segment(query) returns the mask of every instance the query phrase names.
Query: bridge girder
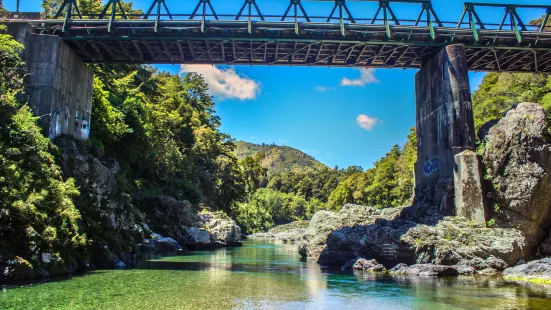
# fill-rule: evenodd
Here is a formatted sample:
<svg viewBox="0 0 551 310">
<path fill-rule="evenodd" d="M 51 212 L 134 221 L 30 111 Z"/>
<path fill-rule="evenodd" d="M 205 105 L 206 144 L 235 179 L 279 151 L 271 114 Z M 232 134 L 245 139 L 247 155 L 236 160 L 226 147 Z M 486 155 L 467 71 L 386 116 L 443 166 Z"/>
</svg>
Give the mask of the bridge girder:
<svg viewBox="0 0 551 310">
<path fill-rule="evenodd" d="M 328 16 L 308 16 L 300 0 L 290 0 L 284 15 L 263 15 L 255 0 L 244 0 L 238 15 L 216 14 L 210 0 L 200 0 L 191 14 L 174 14 L 169 11 L 165 0 L 155 0 L 145 15 L 134 15 L 123 12 L 119 0 L 109 0 L 100 16 L 83 16 L 76 7 L 76 0 L 65 0 L 58 17 L 65 11 L 65 19 L 55 20 L 27 21 L 42 33 L 58 35 L 78 52 L 85 61 L 92 62 L 105 61 L 121 63 L 211 63 L 326 66 L 350 66 L 408 68 L 419 68 L 427 58 L 437 50 L 451 44 L 463 44 L 467 47 L 470 69 L 481 71 L 524 71 L 551 72 L 551 28 L 548 24 L 551 6 L 466 3 L 459 22 L 445 22 L 440 19 L 429 0 L 372 0 L 378 5 L 374 15 L 368 18 L 354 17 L 344 0 L 333 0 L 333 9 Z M 503 8 L 505 13 L 499 24 L 483 20 L 476 10 L 480 7 Z M 399 5 L 420 5 L 420 13 L 411 19 L 399 18 L 392 7 Z M 518 12 L 526 9 L 542 9 L 542 22 L 536 25 L 525 22 Z M 291 55 L 290 61 L 281 55 Z M 110 17 L 105 13 L 112 7 Z M 165 8 L 166 14 L 161 14 L 161 8 Z"/>
</svg>

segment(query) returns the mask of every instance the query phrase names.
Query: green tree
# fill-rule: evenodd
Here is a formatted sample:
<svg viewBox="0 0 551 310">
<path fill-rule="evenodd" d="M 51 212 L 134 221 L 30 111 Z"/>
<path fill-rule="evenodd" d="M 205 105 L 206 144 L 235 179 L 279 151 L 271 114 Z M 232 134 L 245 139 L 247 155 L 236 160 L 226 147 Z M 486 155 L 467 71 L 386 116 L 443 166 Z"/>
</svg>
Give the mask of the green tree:
<svg viewBox="0 0 551 310">
<path fill-rule="evenodd" d="M 524 73 L 488 73 L 484 78 L 478 90 L 473 93 L 473 108 L 476 130 L 489 121 L 500 118 L 503 113 L 517 103 L 526 102 L 535 102 L 540 104 L 547 110 L 551 109 L 551 76 L 542 74 Z"/>
<path fill-rule="evenodd" d="M 265 153 L 261 152 L 252 156 L 248 156 L 241 160 L 240 163 L 241 168 L 244 182 L 245 182 L 245 190 L 249 195 L 253 193 L 260 188 L 266 187 L 268 180 L 267 169 L 261 166 L 261 160 L 265 157 Z"/>
<path fill-rule="evenodd" d="M 80 247 L 85 245 L 85 237 L 79 234 L 77 223 L 80 218 L 80 214 L 73 204 L 72 199 L 78 192 L 72 179 L 64 181 L 50 151 L 53 147 L 49 140 L 43 136 L 29 107 L 15 100 L 25 96 L 18 96 L 22 91 L 22 83 L 26 66 L 20 57 L 23 47 L 10 36 L 4 33 L 5 27 L 0 25 L 0 215 L 0 263 L 5 259 L 14 259 L 13 255 L 30 262 L 34 266 L 41 264 L 36 253 L 48 252 L 59 258 L 60 263 L 67 259 Z"/>
</svg>

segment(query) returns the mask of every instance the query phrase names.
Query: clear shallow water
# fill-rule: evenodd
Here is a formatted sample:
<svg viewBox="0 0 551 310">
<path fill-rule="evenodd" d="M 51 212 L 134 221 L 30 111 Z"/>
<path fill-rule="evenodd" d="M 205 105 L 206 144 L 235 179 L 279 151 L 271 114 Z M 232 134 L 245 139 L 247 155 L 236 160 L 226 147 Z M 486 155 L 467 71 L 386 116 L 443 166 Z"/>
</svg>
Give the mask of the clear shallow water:
<svg viewBox="0 0 551 310">
<path fill-rule="evenodd" d="M 294 245 L 279 245 L 257 241 L 246 241 L 243 247 L 204 252 L 189 252 L 184 255 L 161 258 L 144 262 L 140 268 L 128 270 L 102 270 L 69 279 L 23 287 L 5 288 L 0 293 L 0 309 L 189 309 L 384 309 L 544 309 L 551 309 L 551 286 L 525 285 L 516 285 L 504 282 L 499 278 L 472 278 L 430 279 L 381 276 L 359 272 L 345 272 L 324 270 L 315 263 L 302 261 Z"/>
</svg>

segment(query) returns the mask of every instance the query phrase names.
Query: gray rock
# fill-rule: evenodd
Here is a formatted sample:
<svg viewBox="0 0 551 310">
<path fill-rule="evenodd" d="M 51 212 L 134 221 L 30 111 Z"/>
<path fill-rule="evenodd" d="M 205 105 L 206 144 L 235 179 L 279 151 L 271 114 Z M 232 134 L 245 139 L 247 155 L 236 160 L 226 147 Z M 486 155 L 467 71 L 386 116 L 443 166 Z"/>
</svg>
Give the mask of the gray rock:
<svg viewBox="0 0 551 310">
<path fill-rule="evenodd" d="M 551 283 L 551 258 L 545 258 L 545 259 L 534 261 L 528 263 L 505 269 L 503 275 L 506 279 L 525 280 L 539 281 L 543 281 Z"/>
<path fill-rule="evenodd" d="M 477 273 L 474 267 L 465 265 L 454 265 L 456 266 L 451 266 L 456 269 L 459 275 L 474 275 Z"/>
<path fill-rule="evenodd" d="M 186 245 L 199 249 L 204 248 L 212 248 L 214 245 L 211 234 L 206 230 L 195 227 L 191 227 L 187 229 L 189 235 L 186 241 Z"/>
<path fill-rule="evenodd" d="M 547 236 L 544 240 L 540 245 L 538 249 L 538 254 L 541 256 L 546 257 L 550 257 L 551 255 L 551 235 L 549 232 Z"/>
<path fill-rule="evenodd" d="M 483 161 L 487 169 L 487 174 L 495 190 L 493 194 L 494 204 L 499 207 L 497 214 L 500 226 L 519 228 L 525 236 L 525 244 L 517 258 L 527 257 L 535 251 L 546 230 L 551 224 L 551 159 L 551 143 L 544 109 L 536 103 L 521 103 L 508 111 L 498 124 L 491 128 L 486 138 L 486 144 Z"/>
<path fill-rule="evenodd" d="M 42 262 L 46 264 L 50 263 L 52 260 L 52 254 L 50 253 L 44 252 L 43 254 L 42 252 L 41 258 Z"/>
<path fill-rule="evenodd" d="M 211 234 L 212 241 L 218 246 L 241 246 L 241 229 L 236 223 L 223 212 L 208 212 L 204 211 L 198 215 L 199 219 L 199 226 L 207 231 Z"/>
<path fill-rule="evenodd" d="M 388 270 L 381 264 L 380 264 L 375 260 L 368 260 L 361 258 L 357 260 L 353 266 L 353 269 L 357 270 L 361 270 L 373 272 L 385 272 Z"/>
<path fill-rule="evenodd" d="M 118 261 L 122 260 L 125 264 L 133 265 L 137 259 L 135 254 L 140 244 L 151 236 L 137 223 L 143 223 L 145 220 L 143 215 L 134 204 L 132 199 L 129 195 L 120 193 L 117 181 L 117 173 L 120 167 L 115 159 L 100 159 L 92 154 L 85 152 L 86 146 L 72 137 L 60 136 L 54 142 L 61 152 L 58 157 L 64 178 L 73 178 L 80 191 L 80 195 L 74 198 L 74 202 L 82 217 L 80 225 L 81 233 L 86 234 L 88 239 L 93 241 L 90 247 L 92 260 L 90 264 L 97 267 L 113 268 Z M 86 261 L 85 257 L 79 260 Z M 52 274 L 56 273 L 48 270 Z"/>
<path fill-rule="evenodd" d="M 400 264 L 389 271 L 389 274 L 398 275 L 429 277 L 459 276 L 458 270 L 452 266 L 448 266 L 428 264 L 418 264 L 410 266 Z"/>
<path fill-rule="evenodd" d="M 300 254 L 325 265 L 341 266 L 351 259 L 358 257 L 371 257 L 387 267 L 393 266 L 399 263 L 416 264 L 456 265 L 462 263 L 480 270 L 490 267 L 501 270 L 517 261 L 521 257 L 526 238 L 520 230 L 513 228 L 488 228 L 483 225 L 477 225 L 461 217 L 439 217 L 437 212 L 429 206 L 419 205 L 410 207 L 379 210 L 373 210 L 371 218 L 361 215 L 356 216 L 343 212 L 333 213 L 326 210 L 315 214 L 299 245 Z M 371 212 L 370 208 L 366 207 L 360 212 Z M 355 219 L 361 219 L 359 223 L 354 223 Z"/>
<path fill-rule="evenodd" d="M 168 237 L 164 237 L 161 235 L 153 232 L 152 237 L 153 244 L 157 253 L 174 253 L 182 250 L 182 248 L 178 242 L 172 238 Z"/>
<path fill-rule="evenodd" d="M 164 236 L 170 236 L 185 246 L 189 238 L 188 227 L 196 226 L 199 219 L 192 211 L 192 207 L 189 202 L 176 200 L 174 197 L 160 195 L 162 196 L 154 196 L 142 197 L 136 201 L 139 207 L 146 215 L 150 229 Z"/>
</svg>

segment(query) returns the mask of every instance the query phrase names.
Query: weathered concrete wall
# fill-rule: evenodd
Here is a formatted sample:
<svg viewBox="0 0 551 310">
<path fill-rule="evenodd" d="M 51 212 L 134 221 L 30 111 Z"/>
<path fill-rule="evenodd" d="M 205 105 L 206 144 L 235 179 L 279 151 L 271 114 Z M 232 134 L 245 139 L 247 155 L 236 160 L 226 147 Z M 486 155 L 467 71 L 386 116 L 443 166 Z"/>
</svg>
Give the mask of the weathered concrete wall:
<svg viewBox="0 0 551 310">
<path fill-rule="evenodd" d="M 454 178 L 454 156 L 462 151 L 475 149 L 475 134 L 468 74 L 467 60 L 464 47 L 460 45 L 451 45 L 444 48 L 429 61 L 424 66 L 416 75 L 416 108 L 418 160 L 415 166 L 415 176 L 416 186 L 429 182 L 434 182 L 443 178 Z"/>
<path fill-rule="evenodd" d="M 26 81 L 28 99 L 35 115 L 40 116 L 39 123 L 45 130 L 51 140 L 62 134 L 70 135 L 81 140 L 88 139 L 90 131 L 93 83 L 93 73 L 79 57 L 57 36 L 33 34 L 32 28 L 25 24 L 20 23 L 8 25 L 9 32 L 20 42 L 25 45 L 24 57 L 28 67 L 28 75 Z"/>
<path fill-rule="evenodd" d="M 463 216 L 477 223 L 485 223 L 486 213 L 482 183 L 481 164 L 475 152 L 475 133 L 466 55 L 464 45 L 452 45 L 444 48 L 425 64 L 416 76 L 416 107 L 418 160 L 415 167 L 416 196 L 426 195 L 431 189 L 444 180 L 449 184 L 453 183 L 453 210 L 448 210 L 447 206 L 441 208 L 446 209 L 445 213 Z M 425 197 L 416 197 L 417 201 L 426 200 Z M 439 197 L 431 198 L 435 201 L 439 201 Z M 445 202 L 451 197 L 446 196 Z"/>
</svg>

